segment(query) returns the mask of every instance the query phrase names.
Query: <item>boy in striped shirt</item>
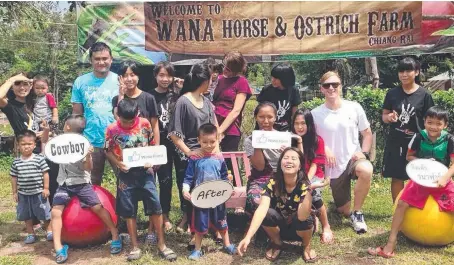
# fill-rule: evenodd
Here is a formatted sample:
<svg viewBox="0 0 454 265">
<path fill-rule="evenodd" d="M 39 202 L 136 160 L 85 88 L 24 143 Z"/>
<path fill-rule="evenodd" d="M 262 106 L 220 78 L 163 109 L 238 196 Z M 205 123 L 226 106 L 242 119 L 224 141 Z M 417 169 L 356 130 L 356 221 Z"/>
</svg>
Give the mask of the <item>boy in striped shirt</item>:
<svg viewBox="0 0 454 265">
<path fill-rule="evenodd" d="M 33 131 L 25 130 L 17 135 L 17 138 L 20 156 L 13 161 L 10 172 L 12 185 L 13 196 L 14 200 L 18 203 L 17 208 L 17 219 L 20 221 L 25 221 L 28 235 L 26 237 L 24 243 L 29 244 L 36 242 L 37 238 L 33 228 L 33 218 L 35 217 L 39 220 L 44 221 L 44 226 L 47 230 L 47 239 L 52 241 L 52 232 L 49 226 L 50 220 L 50 205 L 48 200 L 49 192 L 49 169 L 44 156 L 33 153 L 36 143 L 36 135 Z"/>
</svg>

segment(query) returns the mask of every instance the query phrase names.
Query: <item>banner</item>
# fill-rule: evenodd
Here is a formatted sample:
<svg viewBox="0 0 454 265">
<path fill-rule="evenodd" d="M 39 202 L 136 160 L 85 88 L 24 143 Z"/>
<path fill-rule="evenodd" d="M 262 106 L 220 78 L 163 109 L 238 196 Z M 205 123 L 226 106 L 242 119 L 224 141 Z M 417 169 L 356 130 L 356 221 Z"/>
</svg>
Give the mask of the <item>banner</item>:
<svg viewBox="0 0 454 265">
<path fill-rule="evenodd" d="M 219 57 L 231 50 L 239 50 L 247 57 L 249 62 L 322 59 L 353 57 L 383 56 L 444 52 L 454 52 L 454 31 L 453 24 L 454 6 L 453 2 L 419 2 L 415 1 L 399 2 L 355 2 L 343 1 L 321 2 L 240 2 L 233 1 L 190 2 L 154 2 L 117 4 L 101 3 L 82 8 L 78 11 L 79 57 L 81 61 L 87 62 L 88 47 L 96 41 L 105 41 L 112 47 L 115 60 L 132 59 L 142 63 L 151 64 L 163 60 L 174 61 L 212 56 Z"/>
</svg>

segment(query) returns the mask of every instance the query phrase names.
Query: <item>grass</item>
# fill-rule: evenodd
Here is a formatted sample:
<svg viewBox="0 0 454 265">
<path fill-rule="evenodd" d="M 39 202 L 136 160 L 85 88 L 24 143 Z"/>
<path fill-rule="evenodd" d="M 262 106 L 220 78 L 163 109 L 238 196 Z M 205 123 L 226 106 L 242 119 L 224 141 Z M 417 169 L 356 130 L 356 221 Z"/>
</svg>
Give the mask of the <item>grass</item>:
<svg viewBox="0 0 454 265">
<path fill-rule="evenodd" d="M 390 260 L 368 256 L 366 252 L 368 246 L 376 246 L 384 244 L 389 234 L 388 230 L 390 226 L 392 206 L 389 188 L 390 182 L 377 177 L 374 180 L 364 208 L 369 229 L 368 233 L 364 235 L 356 235 L 349 225 L 347 220 L 334 213 L 330 191 L 326 190 L 323 195 L 329 209 L 329 219 L 335 235 L 336 244 L 332 245 L 320 245 L 318 234 L 312 239 L 313 247 L 320 258 L 317 264 L 440 264 L 452 264 L 452 258 L 454 254 L 454 246 L 433 248 L 423 247 L 412 242 L 403 236 L 399 236 L 397 251 L 398 255 Z M 35 250 L 24 251 L 3 256 L 2 252 L 13 247 L 21 244 L 23 237 L 22 231 L 23 225 L 15 220 L 15 210 L 10 193 L 9 177 L 4 171 L 0 173 L 0 181 L 6 185 L 0 185 L 0 236 L 2 240 L 0 248 L 0 264 L 53 264 L 53 257 L 49 255 L 51 247 L 50 243 L 42 242 L 35 244 Z M 112 257 L 107 254 L 108 245 L 86 249 L 72 250 L 70 259 L 77 257 L 77 264 L 140 264 L 164 264 L 157 254 L 155 247 L 143 246 L 143 258 L 133 263 L 127 263 L 124 256 Z M 252 242 L 246 256 L 242 258 L 236 256 L 232 257 L 216 249 L 214 242 L 210 239 L 205 239 L 204 243 L 210 252 L 201 259 L 201 264 L 228 264 L 235 263 L 259 265 L 270 264 L 264 257 L 264 247 L 255 247 Z M 188 253 L 185 248 L 186 244 L 189 240 L 189 236 L 171 232 L 165 236 L 168 246 L 175 250 L 179 257 L 175 265 L 192 263 L 185 258 Z M 275 264 L 303 264 L 300 254 L 301 250 L 299 244 L 290 243 L 289 249 Z M 174 187 L 171 217 L 172 222 L 175 223 L 180 219 L 178 195 Z M 143 211 L 139 210 L 139 220 L 142 236 L 145 232 L 147 218 L 143 215 Z M 108 176 L 104 186 L 115 194 L 115 182 Z M 241 241 L 242 233 L 232 231 L 231 236 L 234 243 Z"/>
</svg>

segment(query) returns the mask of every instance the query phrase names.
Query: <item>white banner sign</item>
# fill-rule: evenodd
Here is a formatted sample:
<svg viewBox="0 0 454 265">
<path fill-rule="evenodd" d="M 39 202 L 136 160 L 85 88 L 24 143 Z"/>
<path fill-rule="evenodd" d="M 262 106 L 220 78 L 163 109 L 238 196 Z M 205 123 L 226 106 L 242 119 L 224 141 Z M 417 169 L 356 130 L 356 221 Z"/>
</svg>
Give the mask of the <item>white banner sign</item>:
<svg viewBox="0 0 454 265">
<path fill-rule="evenodd" d="M 201 208 L 214 208 L 219 205 L 226 202 L 231 196 L 233 191 L 233 187 L 231 183 L 221 180 L 214 181 L 209 181 L 204 183 L 194 188 L 191 194 L 191 201 L 194 206 Z"/>
<path fill-rule="evenodd" d="M 256 130 L 252 132 L 252 145 L 254 148 L 267 149 L 279 149 L 283 146 L 287 147 L 291 146 L 291 132 L 267 131 L 260 130 Z"/>
<path fill-rule="evenodd" d="M 90 144 L 87 138 L 82 135 L 74 133 L 66 133 L 60 135 L 53 138 L 46 144 L 44 152 L 45 156 L 50 160 L 55 163 L 60 164 L 65 164 L 74 163 L 79 161 L 83 159 L 87 154 Z"/>
<path fill-rule="evenodd" d="M 409 177 L 415 182 L 420 185 L 427 187 L 431 187 L 433 188 L 438 187 L 436 181 L 441 177 L 448 171 L 447 167 L 441 163 L 430 159 L 416 159 L 408 163 L 406 167 L 406 171 Z"/>
<path fill-rule="evenodd" d="M 154 166 L 157 165 L 162 165 L 167 163 L 167 149 L 163 144 L 158 146 L 140 147 L 123 149 L 123 163 L 130 168 L 143 166 L 148 163 Z"/>
</svg>

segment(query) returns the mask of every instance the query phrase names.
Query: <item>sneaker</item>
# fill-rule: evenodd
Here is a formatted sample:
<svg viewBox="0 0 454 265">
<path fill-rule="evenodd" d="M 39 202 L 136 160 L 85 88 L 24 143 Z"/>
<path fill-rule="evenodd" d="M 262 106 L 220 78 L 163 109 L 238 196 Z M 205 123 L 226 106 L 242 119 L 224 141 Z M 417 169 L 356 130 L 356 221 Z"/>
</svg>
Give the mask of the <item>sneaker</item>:
<svg viewBox="0 0 454 265">
<path fill-rule="evenodd" d="M 193 250 L 189 256 L 188 257 L 189 260 L 198 260 L 203 256 L 203 252 L 201 250 L 197 251 L 199 250 Z"/>
<path fill-rule="evenodd" d="M 360 234 L 368 232 L 367 231 L 367 226 L 365 222 L 363 213 L 359 211 L 355 211 L 351 213 L 350 217 L 353 228 L 354 229 L 356 233 Z"/>
<path fill-rule="evenodd" d="M 53 235 L 52 231 L 48 231 L 46 235 L 46 240 L 49 241 L 53 241 Z"/>
<path fill-rule="evenodd" d="M 140 259 L 141 255 L 141 250 L 138 248 L 134 248 L 127 256 L 127 261 L 131 261 Z"/>
<path fill-rule="evenodd" d="M 37 239 L 36 235 L 30 234 L 28 235 L 27 235 L 24 241 L 25 244 L 32 244 L 36 242 L 37 240 Z"/>
<path fill-rule="evenodd" d="M 237 249 L 235 245 L 233 244 L 228 245 L 230 246 L 224 247 L 224 249 L 227 253 L 231 255 L 235 255 L 237 253 Z"/>
<path fill-rule="evenodd" d="M 156 233 L 153 232 L 153 233 L 147 235 L 146 240 L 145 238 L 145 243 L 149 245 L 156 245 L 158 241 L 158 237 L 157 237 Z"/>
</svg>

